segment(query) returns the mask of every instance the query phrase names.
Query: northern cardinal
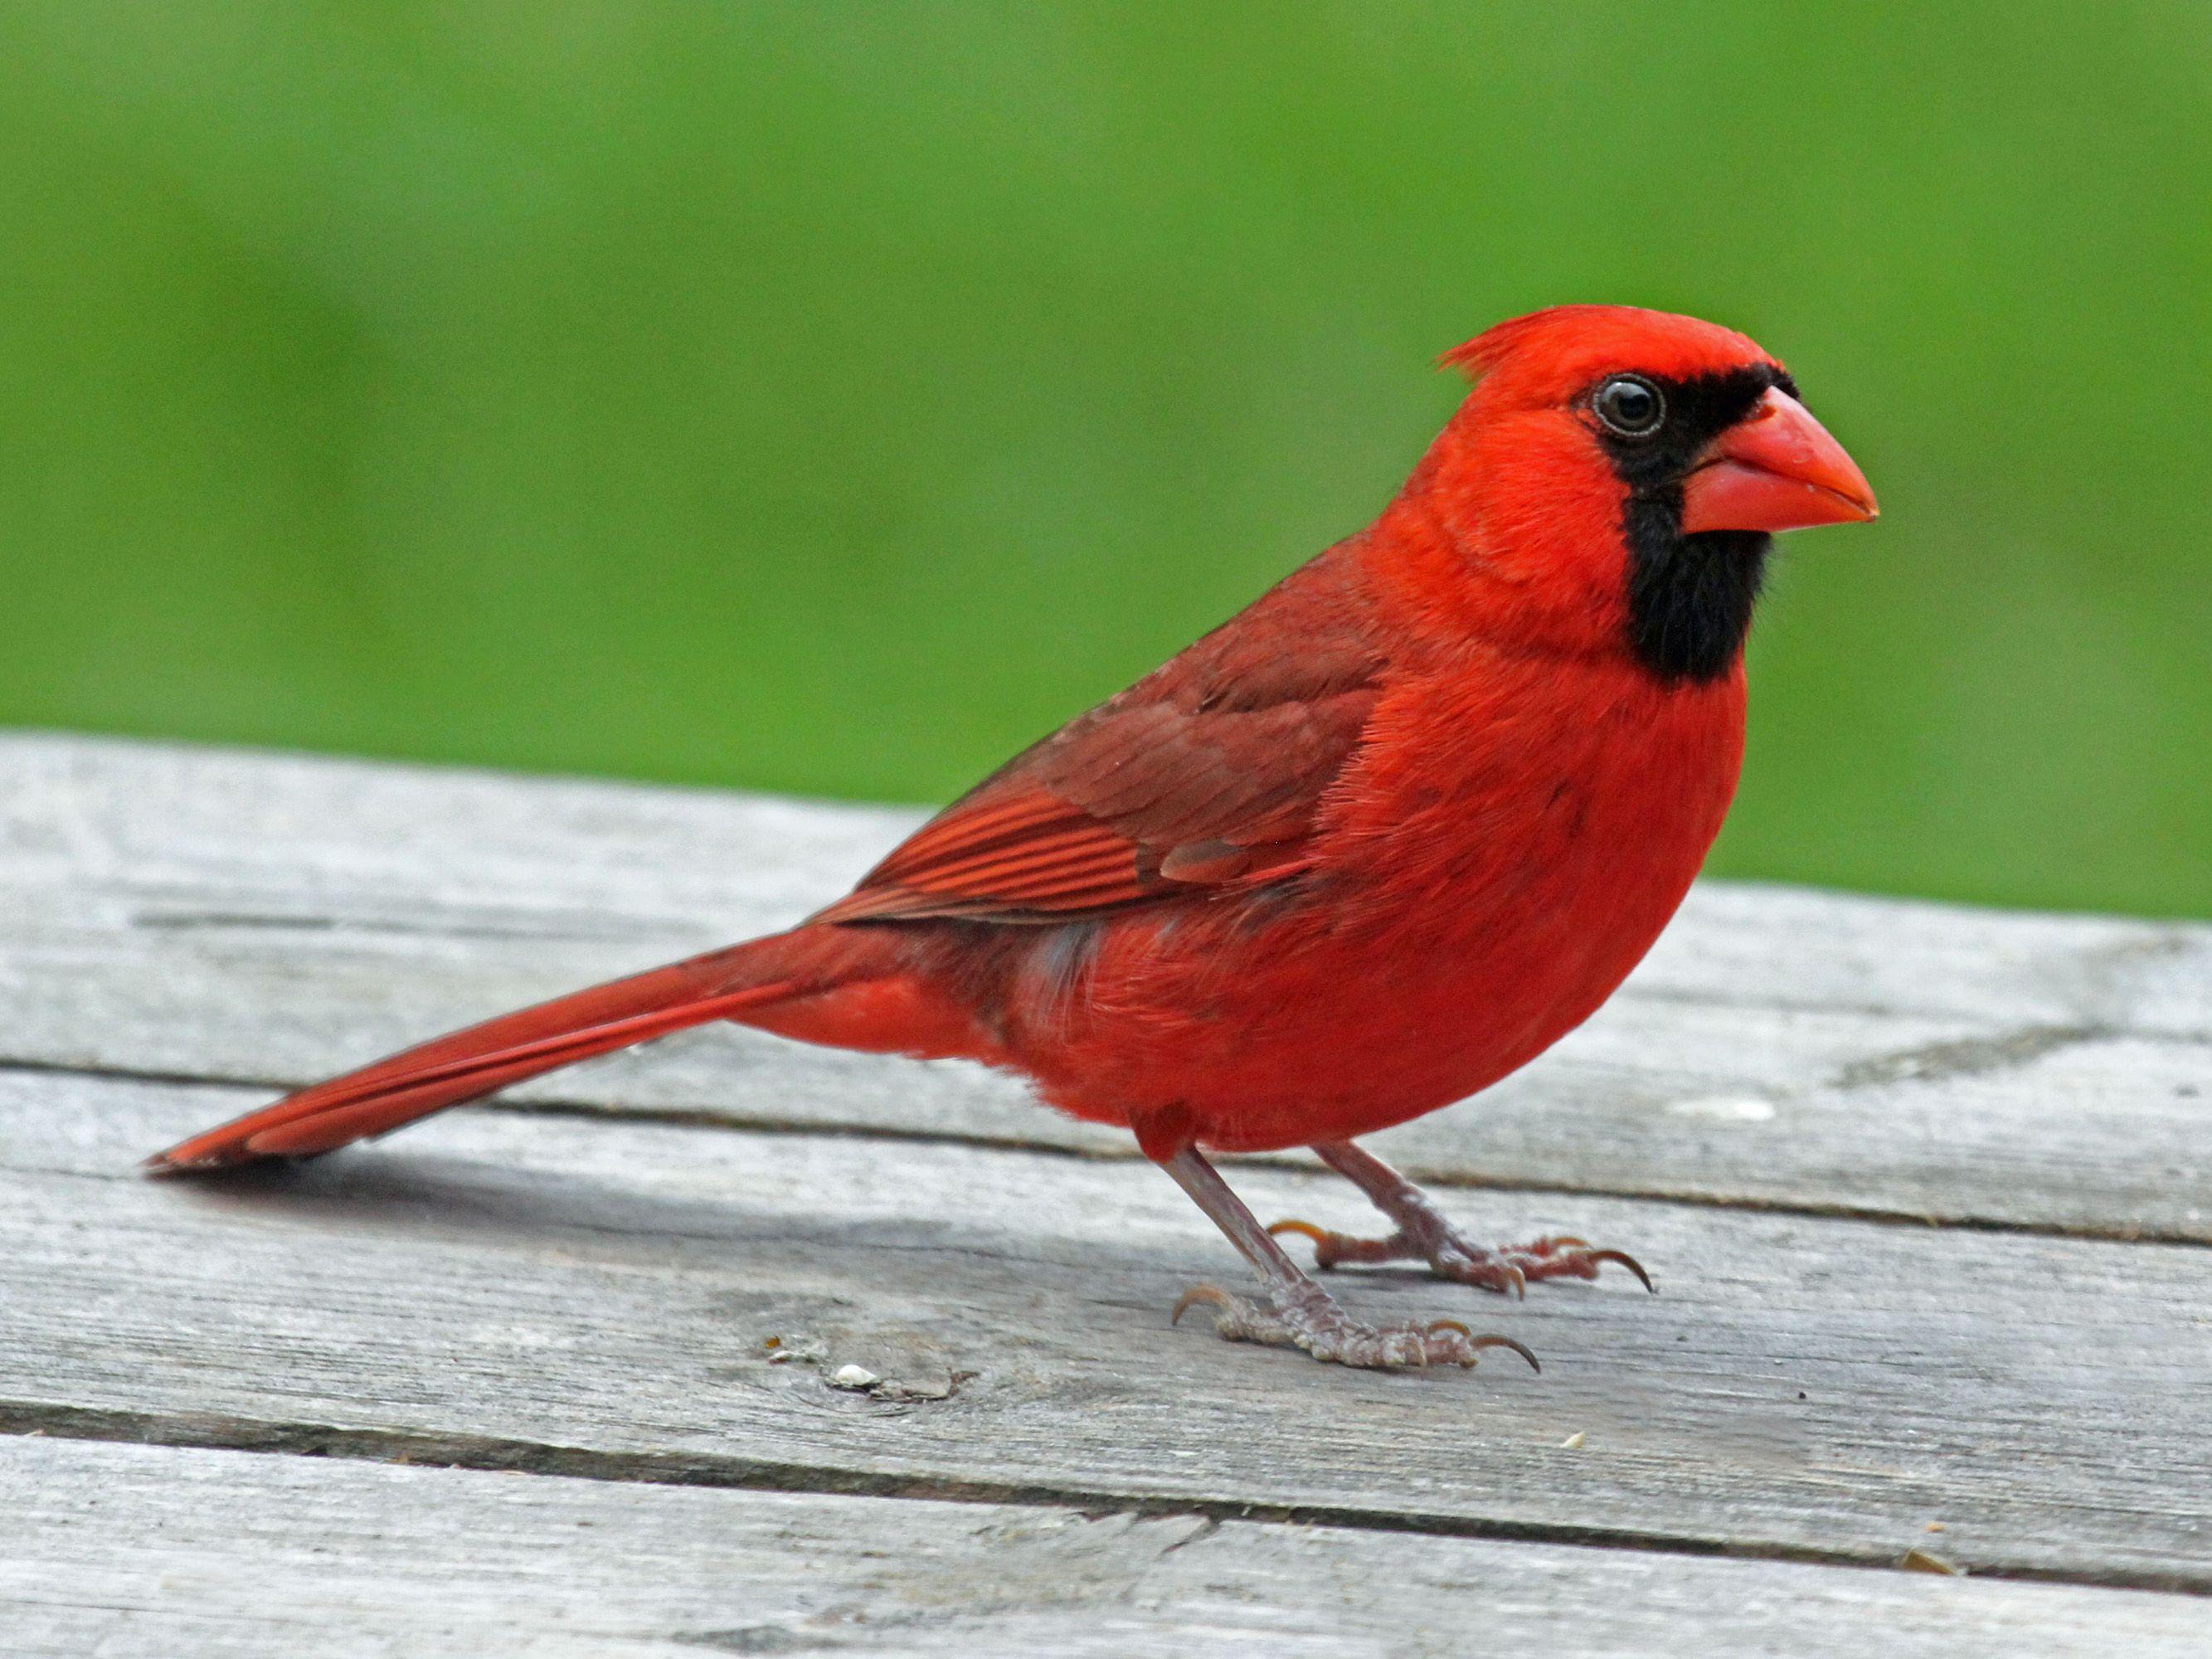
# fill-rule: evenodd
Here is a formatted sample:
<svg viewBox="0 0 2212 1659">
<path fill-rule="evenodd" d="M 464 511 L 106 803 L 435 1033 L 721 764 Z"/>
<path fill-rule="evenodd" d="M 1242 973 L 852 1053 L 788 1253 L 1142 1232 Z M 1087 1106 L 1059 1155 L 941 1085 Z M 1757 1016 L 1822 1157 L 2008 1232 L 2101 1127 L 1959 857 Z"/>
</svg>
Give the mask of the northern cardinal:
<svg viewBox="0 0 2212 1659">
<path fill-rule="evenodd" d="M 1024 1075 L 1046 1103 L 1079 1117 L 1127 1127 L 1259 1272 L 1256 1296 L 1196 1286 L 1223 1337 L 1285 1345 L 1357 1367 L 1470 1364 L 1485 1347 L 1526 1348 L 1449 1320 L 1378 1327 L 1356 1322 L 1276 1243 L 1286 1229 L 1313 1238 L 1320 1266 L 1415 1258 L 1447 1278 L 1498 1291 L 1632 1260 L 1570 1237 L 1491 1249 L 1462 1236 L 1423 1193 L 1352 1139 L 1466 1097 L 1524 1065 L 1596 1011 L 1647 951 L 1682 900 L 1723 819 L 1740 773 L 1746 698 L 1742 651 L 1773 532 L 1876 515 L 1865 477 L 1805 407 L 1784 367 L 1744 335 L 1689 318 L 1620 307 L 1565 306 L 1501 323 L 1445 357 L 1473 379 L 1473 390 L 1373 526 L 1330 548 L 1165 665 L 1019 754 L 901 843 L 853 891 L 793 928 L 494 1018 L 301 1091 L 157 1155 L 153 1170 L 180 1172 L 326 1152 L 557 1067 L 717 1018 L 829 1046 L 976 1060 Z M 1203 1154 L 1306 1146 L 1360 1187 L 1395 1226 L 1388 1238 L 1363 1241 L 1291 1221 L 1263 1229 Z"/>
</svg>

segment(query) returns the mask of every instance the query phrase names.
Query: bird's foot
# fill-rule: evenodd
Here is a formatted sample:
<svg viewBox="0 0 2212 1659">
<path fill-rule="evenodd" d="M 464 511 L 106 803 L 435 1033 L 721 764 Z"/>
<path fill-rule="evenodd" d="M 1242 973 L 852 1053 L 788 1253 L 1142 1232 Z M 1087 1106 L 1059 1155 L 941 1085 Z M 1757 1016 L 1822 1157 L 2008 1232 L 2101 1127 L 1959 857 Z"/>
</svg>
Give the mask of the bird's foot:
<svg viewBox="0 0 2212 1659">
<path fill-rule="evenodd" d="M 1455 1320 L 1376 1327 L 1355 1322 L 1318 1285 L 1307 1282 L 1284 1285 L 1248 1299 L 1207 1284 L 1192 1287 L 1178 1301 L 1170 1322 L 1176 1322 L 1192 1306 L 1205 1303 L 1214 1310 L 1216 1334 L 1226 1340 L 1298 1347 L 1321 1361 L 1361 1368 L 1391 1369 L 1449 1364 L 1472 1368 L 1485 1348 L 1509 1348 L 1540 1371 L 1535 1356 L 1522 1343 L 1500 1334 L 1477 1335 Z"/>
<path fill-rule="evenodd" d="M 1377 1263 L 1404 1260 L 1425 1261 L 1439 1276 L 1498 1292 L 1524 1297 L 1528 1282 L 1555 1278 L 1596 1279 L 1601 1264 L 1610 1261 L 1627 1268 L 1650 1291 L 1655 1288 L 1648 1273 L 1635 1259 L 1620 1250 L 1594 1248 L 1580 1237 L 1552 1235 L 1525 1244 L 1488 1247 L 1470 1241 L 1430 1210 L 1403 1216 L 1400 1227 L 1385 1239 L 1365 1239 L 1326 1230 L 1303 1220 L 1284 1219 L 1271 1224 L 1268 1233 L 1297 1232 L 1315 1242 L 1316 1266 L 1325 1270 L 1347 1263 Z"/>
</svg>

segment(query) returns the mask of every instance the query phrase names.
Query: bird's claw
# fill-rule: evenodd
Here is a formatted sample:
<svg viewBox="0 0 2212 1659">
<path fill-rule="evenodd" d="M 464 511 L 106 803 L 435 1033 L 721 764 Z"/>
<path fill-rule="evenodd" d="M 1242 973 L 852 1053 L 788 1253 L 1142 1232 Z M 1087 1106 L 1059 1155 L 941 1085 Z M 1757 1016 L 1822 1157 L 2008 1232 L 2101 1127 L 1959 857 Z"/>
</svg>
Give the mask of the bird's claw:
<svg viewBox="0 0 2212 1659">
<path fill-rule="evenodd" d="M 1565 1275 L 1595 1279 L 1598 1264 L 1610 1261 L 1623 1267 L 1638 1279 L 1647 1291 L 1656 1294 L 1656 1287 L 1649 1273 L 1635 1258 L 1620 1249 L 1592 1247 L 1586 1239 L 1568 1234 L 1546 1237 L 1525 1246 L 1508 1247 L 1502 1254 L 1559 1261 L 1564 1265 L 1553 1269 L 1553 1276 Z"/>
<path fill-rule="evenodd" d="M 1327 1230 L 1300 1219 L 1286 1218 L 1269 1225 L 1269 1234 L 1297 1233 L 1314 1242 L 1316 1265 L 1325 1271 L 1346 1263 L 1376 1263 L 1405 1260 L 1426 1261 L 1437 1274 L 1466 1284 L 1525 1298 L 1528 1282 L 1553 1278 L 1596 1279 L 1601 1263 L 1612 1262 L 1625 1267 L 1650 1292 L 1656 1293 L 1650 1274 L 1635 1258 L 1619 1249 L 1594 1248 L 1578 1236 L 1551 1235 L 1526 1244 L 1492 1248 L 1476 1244 L 1441 1222 L 1432 1227 L 1401 1227 L 1386 1238 L 1367 1240 Z"/>
<path fill-rule="evenodd" d="M 1590 1276 L 1595 1277 L 1595 1265 L 1609 1261 L 1623 1267 L 1638 1279 L 1647 1292 L 1656 1294 L 1656 1287 L 1649 1273 L 1635 1258 L 1625 1252 L 1612 1248 L 1595 1249 L 1577 1239 L 1572 1243 L 1577 1254 L 1589 1261 L 1593 1270 Z"/>
<path fill-rule="evenodd" d="M 1266 1230 L 1269 1235 L 1277 1236 L 1287 1232 L 1295 1232 L 1306 1237 L 1316 1243 L 1317 1255 L 1327 1250 L 1332 1240 L 1341 1237 L 1302 1219 L 1285 1218 L 1270 1224 Z"/>
<path fill-rule="evenodd" d="M 1474 1367 L 1481 1351 L 1492 1348 L 1510 1349 L 1540 1372 L 1534 1353 L 1519 1341 L 1499 1334 L 1476 1334 L 1459 1321 L 1446 1319 L 1375 1328 L 1352 1320 L 1318 1285 L 1294 1285 L 1251 1298 L 1235 1296 L 1216 1285 L 1202 1283 L 1186 1291 L 1173 1309 L 1172 1324 L 1194 1305 L 1204 1304 L 1214 1309 L 1216 1334 L 1224 1339 L 1297 1347 L 1322 1361 L 1371 1369 L 1425 1368 L 1440 1364 Z"/>
</svg>

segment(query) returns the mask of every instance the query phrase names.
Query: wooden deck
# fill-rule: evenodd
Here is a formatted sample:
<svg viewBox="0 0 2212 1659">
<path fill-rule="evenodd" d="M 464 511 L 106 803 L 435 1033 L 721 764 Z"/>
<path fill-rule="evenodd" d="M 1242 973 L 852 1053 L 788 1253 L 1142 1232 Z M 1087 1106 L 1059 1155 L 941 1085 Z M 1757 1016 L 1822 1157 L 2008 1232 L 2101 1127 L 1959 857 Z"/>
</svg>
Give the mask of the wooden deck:
<svg viewBox="0 0 2212 1659">
<path fill-rule="evenodd" d="M 1376 1139 L 1486 1235 L 1570 1231 L 1634 1250 L 1660 1282 L 1540 1287 L 1519 1304 L 1402 1273 L 1338 1275 L 1350 1304 L 1382 1317 L 1451 1313 L 1524 1338 L 1546 1361 L 1427 1376 L 1353 1374 L 1165 1323 L 1182 1285 L 1239 1269 L 1212 1227 L 1121 1138 L 1060 1120 L 978 1072 L 819 1052 L 724 1027 L 595 1064 L 316 1164 L 194 1185 L 138 1179 L 139 1155 L 268 1095 L 472 1017 L 791 921 L 859 874 L 911 816 L 765 799 L 31 736 L 0 737 L 0 1652 L 14 1655 L 1379 1654 L 2207 1654 L 2212 1633 L 2212 927 L 1995 914 L 1738 885 L 1703 887 L 1650 963 L 1591 1026 L 1486 1098 Z M 1256 1211 L 1365 1226 L 1358 1194 L 1301 1157 L 1230 1166 Z"/>
</svg>

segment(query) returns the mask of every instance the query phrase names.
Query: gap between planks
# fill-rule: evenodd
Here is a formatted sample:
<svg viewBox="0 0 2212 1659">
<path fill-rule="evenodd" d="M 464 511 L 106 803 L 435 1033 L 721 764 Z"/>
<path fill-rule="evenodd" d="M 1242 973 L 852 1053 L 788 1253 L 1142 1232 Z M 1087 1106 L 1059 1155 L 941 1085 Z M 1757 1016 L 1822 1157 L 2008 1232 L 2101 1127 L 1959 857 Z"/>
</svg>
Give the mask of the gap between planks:
<svg viewBox="0 0 2212 1659">
<path fill-rule="evenodd" d="M 1636 1188 L 1521 1177 L 1487 1177 L 1474 1172 L 1425 1167 L 1416 1162 L 1404 1166 L 1421 1184 L 1443 1189 L 1601 1198 L 1932 1230 L 2047 1237 L 2114 1243 L 2148 1243 L 2212 1249 L 2212 1240 L 2180 1230 L 1929 1213 L 1875 1205 L 1769 1198 L 1647 1186 Z M 888 1143 L 944 1145 L 1092 1162 L 1141 1161 L 1139 1152 L 943 1129 L 835 1122 L 690 1107 L 665 1107 L 540 1096 L 526 1100 L 492 1098 L 452 1109 L 646 1124 L 733 1133 L 772 1133 Z M 199 1074 L 115 1066 L 0 1059 L 0 1074 L 49 1075 L 256 1091 L 286 1091 L 303 1085 L 300 1081 Z M 1230 1166 L 1316 1167 L 1310 1157 L 1296 1151 L 1283 1153 L 1226 1155 L 1217 1161 Z"/>
<path fill-rule="evenodd" d="M 1009 1154 L 938 1148 L 928 1169 L 848 1165 L 817 1136 L 766 1137 L 744 1204 L 702 1200 L 755 1162 L 723 1136 L 679 1147 L 656 1127 L 536 1134 L 507 1114 L 426 1131 L 426 1160 L 215 1184 L 185 1206 L 127 1176 L 130 1147 L 207 1102 L 105 1099 L 69 1092 L 46 1128 L 35 1092 L 10 1129 L 33 1250 L 20 1257 L 21 1341 L 63 1362 L 16 1368 L 21 1433 L 224 1437 L 197 1444 L 424 1462 L 581 1457 L 603 1479 L 793 1486 L 866 1495 L 960 1495 L 1449 1534 L 1871 1566 L 1889 1564 L 1929 1512 L 1987 1533 L 1966 1558 L 1982 1576 L 2206 1592 L 2185 1492 L 2136 1469 L 2125 1491 L 2081 1486 L 2079 1461 L 2110 1470 L 2155 1448 L 2172 1477 L 2191 1467 L 2188 1417 L 2145 1441 L 2112 1399 L 2186 1399 L 2189 1291 L 2146 1325 L 2105 1317 L 2171 1276 L 2136 1251 L 2072 1243 L 1959 1261 L 1962 1305 L 1984 1309 L 2026 1270 L 2077 1286 L 2039 1341 L 2014 1355 L 1997 1334 L 2021 1324 L 2017 1309 L 1958 1332 L 1910 1246 L 1867 1238 L 1781 1254 L 1759 1226 L 1692 1288 L 1705 1339 L 1688 1365 L 1657 1330 L 1595 1294 L 1571 1315 L 1584 1345 L 1538 1413 L 1508 1383 L 1494 1398 L 1498 1437 L 1451 1480 L 1349 1478 L 1386 1447 L 1404 1445 L 1413 1476 L 1460 1455 L 1454 1391 L 1326 1374 L 1208 1344 L 1155 1346 L 1115 1319 L 1075 1340 L 1030 1324 L 1032 1294 L 1060 1305 L 1079 1279 L 1100 1307 L 1162 1309 L 1196 1224 L 1163 1183 L 1133 1192 L 1109 1224 L 1097 1206 L 1110 1176 L 1062 1163 L 1085 1224 L 1019 1257 L 939 1230 L 948 1213 L 999 1215 L 1025 1241 L 1056 1207 Z M 763 1329 L 933 1331 L 949 1316 L 1000 1358 L 978 1398 L 924 1412 L 848 1419 L 826 1458 L 804 1400 L 741 1363 Z M 1189 1409 L 1220 1420 L 1161 1430 L 1166 1444 L 1199 1449 L 1265 1425 L 1267 1392 L 1366 1404 L 1300 1471 L 1226 1456 L 1218 1468 L 1151 1462 L 1117 1483 L 1111 1454 L 1073 1466 L 1039 1450 L 1037 1408 L 1095 1410 L 1097 1367 L 1129 1380 L 1115 1408 L 1169 1425 Z M 1555 1464 L 1556 1421 L 1612 1401 L 1623 1457 L 1607 1467 Z M 2103 1504 L 2064 1550 L 2019 1526 L 2021 1502 Z M 279 1403 L 234 1342 L 264 1358 L 312 1360 L 278 1393 L 352 1402 L 352 1416 Z M 528 1368 L 521 1407 L 489 1410 L 455 1362 Z M 1804 1505 L 1740 1525 L 1726 1487 L 1746 1481 Z M 603 1386 L 647 1356 L 678 1363 L 660 1398 Z M 1799 1409 L 1756 1380 L 1790 1355 L 1822 1404 Z M 2111 1519 L 2127 1511 L 2164 1526 L 2165 1546 L 2112 1549 Z M 853 1186 L 831 1232 L 805 1199 L 832 1175 Z M 1861 1308 L 1831 1297 L 1829 1274 L 1864 1251 Z M 771 1301 L 718 1302 L 749 1255 Z M 1677 1258 L 1711 1227 L 1683 1209 L 1674 1225 Z M 1107 1262 L 1092 1254 L 1105 1236 L 1149 1241 Z M 1924 1375 L 1892 1373 L 1889 1351 L 1923 1353 Z M 1266 1171 L 1277 1200 L 1316 1176 Z M 65 1243 L 82 1226 L 107 1243 L 88 1257 Z M 574 1182 L 627 1170 L 600 1198 Z M 912 1206 L 914 1182 L 960 1200 Z M 579 1450 L 574 1425 L 586 1420 L 606 1438 Z M 714 1340 L 736 1310 L 754 1331 Z M 1543 1475 L 1564 1484 L 1557 1501 L 1528 1482 Z M 2171 1264 L 2201 1285 L 2201 1256 Z M 574 1375 L 539 1359 L 576 1351 Z M 578 1296 L 608 1301 L 584 1321 Z M 1940 1421 L 1947 1444 L 1917 1444 Z"/>
<path fill-rule="evenodd" d="M 0 1602 L 22 1656 L 173 1659 L 185 1635 L 233 1659 L 291 1659 L 307 1644 L 330 1659 L 529 1651 L 583 1659 L 826 1650 L 918 1656 L 1112 1656 L 1171 1650 L 1194 1658 L 1457 1659 L 1476 1631 L 1491 1649 L 1641 1659 L 1652 1653 L 1860 1655 L 1871 1644 L 1901 1659 L 1960 1659 L 1961 1655 L 2201 1656 L 2201 1605 L 2137 1592 L 1548 1546 L 1023 1507 L 502 1478 L 478 1472 L 84 1442 L 0 1441 L 0 1483 L 16 1497 L 0 1521 Z M 103 1547 L 88 1559 L 81 1540 L 95 1525 Z M 327 1532 L 335 1549 L 300 1543 Z"/>
<path fill-rule="evenodd" d="M 323 1077 L 455 1024 L 787 921 L 833 895 L 914 819 L 911 812 L 79 739 L 0 736 L 0 978 L 13 988 L 0 1056 L 129 1076 L 283 1086 Z M 1701 882 L 1668 934 L 1606 1012 L 1470 1109 L 1437 1114 L 1387 1133 L 1376 1150 L 1433 1184 L 1587 1195 L 1620 1194 L 1723 1207 L 2125 1242 L 2212 1243 L 2212 1116 L 2198 1098 L 2212 1073 L 2212 927 L 2024 915 Z M 1128 1154 L 1126 1137 L 1052 1118 L 1005 1079 L 816 1050 L 720 1027 L 509 1094 L 576 1111 L 636 1103 L 655 1121 L 812 1133 L 849 1129 L 978 1146 Z"/>
<path fill-rule="evenodd" d="M 94 1408 L 0 1398 L 0 1435 L 352 1461 L 604 1482 L 1071 1510 L 1091 1517 L 1111 1513 L 1139 1519 L 1197 1516 L 1214 1526 L 1228 1522 L 1636 1552 L 1662 1555 L 1783 1562 L 1854 1571 L 1911 1571 L 1899 1557 L 1881 1553 L 1590 1525 L 1568 1525 L 1310 1504 L 1288 1504 L 1188 1498 L 1148 1498 L 1068 1485 L 901 1476 L 829 1465 L 695 1453 L 625 1453 L 490 1436 L 363 1429 L 210 1413 L 176 1413 Z M 2154 1574 L 1998 1565 L 1955 1571 L 1974 1578 L 2209 1597 L 2203 1586 Z"/>
</svg>

